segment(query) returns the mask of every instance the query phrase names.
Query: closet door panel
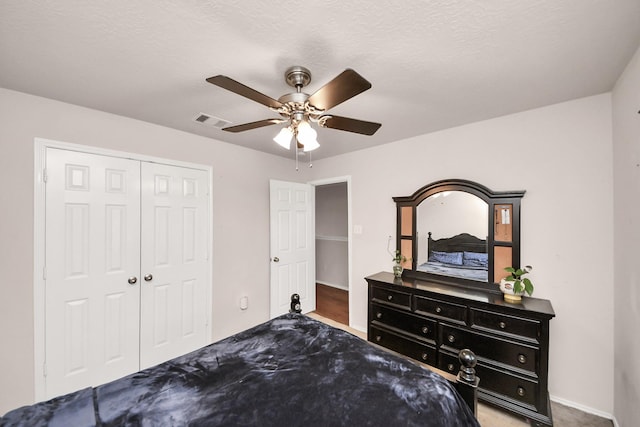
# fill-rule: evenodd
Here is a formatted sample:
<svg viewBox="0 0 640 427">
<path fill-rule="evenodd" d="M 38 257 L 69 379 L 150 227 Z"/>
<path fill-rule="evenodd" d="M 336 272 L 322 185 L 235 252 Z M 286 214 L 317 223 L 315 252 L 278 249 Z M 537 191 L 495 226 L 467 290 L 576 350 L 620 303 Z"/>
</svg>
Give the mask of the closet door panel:
<svg viewBox="0 0 640 427">
<path fill-rule="evenodd" d="M 46 222 L 45 227 L 45 311 L 46 397 L 52 397 L 85 387 L 100 384 L 136 371 L 139 366 L 139 283 L 130 284 L 128 278 L 138 276 L 140 261 L 139 227 L 140 209 L 139 162 L 126 159 L 48 148 L 46 152 L 47 181 L 45 187 Z"/>
<path fill-rule="evenodd" d="M 141 241 L 142 248 L 141 275 L 145 278 L 141 284 L 142 299 L 141 308 L 141 370 L 198 348 L 207 344 L 206 329 L 207 321 L 206 314 L 207 288 L 209 283 L 207 238 L 210 225 L 205 222 L 208 217 L 208 175 L 205 171 L 153 163 L 142 163 L 142 179 L 143 185 L 141 202 L 142 216 Z"/>
</svg>

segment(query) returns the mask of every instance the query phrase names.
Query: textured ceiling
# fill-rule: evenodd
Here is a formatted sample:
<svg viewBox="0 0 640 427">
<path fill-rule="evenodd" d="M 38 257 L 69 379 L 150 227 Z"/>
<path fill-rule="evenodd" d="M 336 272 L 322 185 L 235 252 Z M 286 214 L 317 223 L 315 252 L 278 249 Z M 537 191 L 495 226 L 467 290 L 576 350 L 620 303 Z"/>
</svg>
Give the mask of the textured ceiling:
<svg viewBox="0 0 640 427">
<path fill-rule="evenodd" d="M 282 77 L 287 66 L 302 65 L 312 71 L 312 81 L 304 91 L 311 94 L 346 68 L 353 68 L 373 84 L 371 89 L 330 110 L 333 114 L 382 123 L 381 129 L 372 137 L 329 129 L 318 130 L 321 147 L 313 153 L 315 160 L 450 127 L 609 91 L 640 44 L 640 0 L 526 0 L 352 1 L 214 0 L 61 0 L 53 1 L 1 0 L 0 5 L 0 86 L 133 118 L 292 158 L 292 154 L 271 141 L 281 126 L 276 125 L 233 135 L 192 121 L 201 111 L 237 124 L 278 116 L 263 106 L 205 82 L 205 78 L 222 73 L 275 99 L 291 90 Z"/>
</svg>

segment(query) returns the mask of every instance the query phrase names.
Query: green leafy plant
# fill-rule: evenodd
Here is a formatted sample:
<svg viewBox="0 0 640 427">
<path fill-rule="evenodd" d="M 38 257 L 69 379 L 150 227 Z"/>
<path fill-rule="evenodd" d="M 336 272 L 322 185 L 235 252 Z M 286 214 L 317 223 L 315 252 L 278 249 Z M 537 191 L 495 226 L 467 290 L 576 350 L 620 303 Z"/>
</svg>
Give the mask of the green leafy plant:
<svg viewBox="0 0 640 427">
<path fill-rule="evenodd" d="M 530 296 L 533 294 L 534 287 L 530 279 L 522 276 L 528 274 L 532 270 L 532 266 L 525 266 L 525 267 L 516 269 L 512 267 L 507 267 L 503 269 L 511 274 L 503 279 L 510 282 L 513 282 L 513 290 L 515 294 L 526 292 Z"/>
<path fill-rule="evenodd" d="M 394 256 L 395 257 L 391 259 L 397 264 L 400 264 L 405 262 L 409 259 L 407 257 L 401 254 L 400 250 L 395 250 Z"/>
</svg>

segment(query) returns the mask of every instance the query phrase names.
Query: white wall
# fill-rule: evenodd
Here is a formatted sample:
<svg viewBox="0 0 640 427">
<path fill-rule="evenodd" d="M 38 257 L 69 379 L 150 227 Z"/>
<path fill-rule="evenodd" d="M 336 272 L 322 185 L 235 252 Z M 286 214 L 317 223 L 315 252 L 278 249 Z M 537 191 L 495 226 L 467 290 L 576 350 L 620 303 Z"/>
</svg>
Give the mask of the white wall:
<svg viewBox="0 0 640 427">
<path fill-rule="evenodd" d="M 640 240 L 640 113 L 640 50 L 638 50 L 614 88 L 612 99 L 613 108 L 614 184 L 615 263 L 614 268 L 615 298 L 614 332 L 615 336 L 614 387 L 615 415 L 620 426 L 636 425 L 640 417 L 640 366 L 638 362 L 640 351 L 640 276 L 637 269 Z"/>
<path fill-rule="evenodd" d="M 150 124 L 42 98 L 0 89 L 0 180 L 3 184 L 0 194 L 0 348 L 0 415 L 19 405 L 31 403 L 34 397 L 33 334 L 33 239 L 34 137 L 38 137 L 208 165 L 213 167 L 213 311 L 212 327 L 215 340 L 267 320 L 269 311 L 269 179 L 300 180 L 291 160 Z M 249 310 L 240 312 L 239 299 L 242 294 L 249 295 Z"/>
<path fill-rule="evenodd" d="M 352 184 L 352 218 L 354 226 L 361 225 L 364 233 L 353 235 L 352 282 L 353 309 L 350 313 L 353 326 L 366 330 L 367 298 L 365 276 L 384 270 L 390 271 L 391 263 L 386 248 L 388 235 L 395 235 L 396 212 L 392 197 L 410 195 L 419 188 L 433 181 L 450 178 L 470 179 L 495 190 L 527 190 L 522 202 L 522 262 L 533 266 L 534 296 L 551 300 L 557 316 L 551 323 L 550 364 L 550 392 L 554 397 L 607 414 L 613 413 L 613 248 L 611 94 L 603 94 L 443 131 L 315 162 L 313 179 L 350 175 Z"/>
</svg>

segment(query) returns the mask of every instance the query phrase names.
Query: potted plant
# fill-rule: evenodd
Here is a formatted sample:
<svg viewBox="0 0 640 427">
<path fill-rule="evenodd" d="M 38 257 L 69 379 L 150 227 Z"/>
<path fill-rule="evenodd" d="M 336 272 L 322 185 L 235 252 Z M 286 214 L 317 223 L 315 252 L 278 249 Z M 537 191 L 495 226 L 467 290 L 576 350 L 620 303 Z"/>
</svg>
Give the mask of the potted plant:
<svg viewBox="0 0 640 427">
<path fill-rule="evenodd" d="M 532 266 L 526 266 L 521 268 L 507 267 L 503 269 L 511 274 L 504 278 L 500 282 L 500 288 L 504 295 L 505 301 L 515 303 L 521 302 L 521 297 L 525 292 L 530 296 L 533 294 L 534 287 L 530 279 L 524 276 L 532 270 Z"/>
<path fill-rule="evenodd" d="M 396 277 L 401 277 L 403 270 L 403 266 L 402 264 L 407 261 L 407 257 L 401 254 L 400 250 L 395 250 L 394 257 L 393 256 L 392 260 L 394 263 L 393 270 L 395 278 Z"/>
</svg>

